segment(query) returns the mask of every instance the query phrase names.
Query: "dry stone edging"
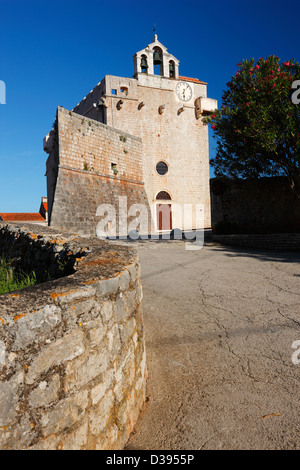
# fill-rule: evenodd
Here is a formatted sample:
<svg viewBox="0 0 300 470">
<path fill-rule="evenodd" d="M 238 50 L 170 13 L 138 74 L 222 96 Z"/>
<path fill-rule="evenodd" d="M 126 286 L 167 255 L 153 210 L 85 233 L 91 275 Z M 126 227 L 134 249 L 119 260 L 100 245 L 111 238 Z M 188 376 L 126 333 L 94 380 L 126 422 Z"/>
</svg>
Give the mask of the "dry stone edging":
<svg viewBox="0 0 300 470">
<path fill-rule="evenodd" d="M 12 241 L 10 254 L 26 253 L 28 246 L 46 258 L 49 253 L 65 253 L 73 263 L 73 273 L 61 278 L 0 296 L 1 307 L 0 322 L 0 341 L 2 353 L 0 359 L 0 449 L 58 450 L 63 449 L 80 450 L 122 449 L 129 438 L 145 400 L 147 374 L 141 302 L 142 294 L 139 260 L 134 250 L 94 238 L 82 238 L 77 235 L 40 226 L 11 224 L 0 226 L 0 251 L 7 248 L 8 240 Z M 47 258 L 54 265 L 58 255 Z M 32 266 L 38 256 L 32 255 Z"/>
</svg>

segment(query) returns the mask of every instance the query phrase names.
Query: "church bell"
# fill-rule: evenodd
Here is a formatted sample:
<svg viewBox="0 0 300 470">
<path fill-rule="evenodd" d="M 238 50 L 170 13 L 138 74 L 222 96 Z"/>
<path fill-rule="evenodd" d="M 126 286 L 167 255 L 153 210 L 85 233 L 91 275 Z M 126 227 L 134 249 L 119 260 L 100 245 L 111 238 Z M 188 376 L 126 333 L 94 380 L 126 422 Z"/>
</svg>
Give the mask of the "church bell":
<svg viewBox="0 0 300 470">
<path fill-rule="evenodd" d="M 162 62 L 160 53 L 156 50 L 154 52 L 153 61 L 154 65 L 160 65 Z"/>
<path fill-rule="evenodd" d="M 144 69 L 148 69 L 147 61 L 145 57 L 142 57 L 141 60 L 141 68 Z"/>
</svg>

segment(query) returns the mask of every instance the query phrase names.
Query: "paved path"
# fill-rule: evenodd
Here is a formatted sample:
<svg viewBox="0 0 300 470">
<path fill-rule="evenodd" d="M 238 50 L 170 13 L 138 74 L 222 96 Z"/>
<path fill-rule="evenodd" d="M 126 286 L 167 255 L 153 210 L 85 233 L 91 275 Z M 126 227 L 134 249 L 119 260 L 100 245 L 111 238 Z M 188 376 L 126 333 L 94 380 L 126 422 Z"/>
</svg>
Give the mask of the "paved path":
<svg viewBox="0 0 300 470">
<path fill-rule="evenodd" d="M 226 449 L 300 449 L 300 366 L 292 363 L 292 343 L 300 338 L 300 254 L 265 253 L 210 245 L 198 251 L 186 251 L 184 241 L 156 242 L 135 242 L 140 254 L 144 295 L 143 306 L 149 378 L 148 383 L 149 401 L 126 448 L 131 449 L 169 450 Z"/>
</svg>

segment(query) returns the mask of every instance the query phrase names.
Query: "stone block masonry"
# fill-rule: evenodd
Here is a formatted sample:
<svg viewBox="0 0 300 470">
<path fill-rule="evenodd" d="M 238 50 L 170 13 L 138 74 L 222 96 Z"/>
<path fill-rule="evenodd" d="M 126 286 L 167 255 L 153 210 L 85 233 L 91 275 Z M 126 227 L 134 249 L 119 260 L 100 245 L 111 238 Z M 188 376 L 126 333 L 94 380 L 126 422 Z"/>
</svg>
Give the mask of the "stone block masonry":
<svg viewBox="0 0 300 470">
<path fill-rule="evenodd" d="M 256 234 L 285 233 L 300 233 L 300 221 L 299 217 L 300 209 L 300 200 L 292 190 L 286 177 L 279 176 L 277 177 L 267 177 L 259 179 L 246 179 L 214 178 L 210 180 L 212 211 L 212 224 L 213 228 L 219 221 L 233 222 L 238 224 L 240 233 Z"/>
<path fill-rule="evenodd" d="M 84 234 L 96 235 L 97 222 L 101 219 L 96 216 L 97 207 L 102 204 L 112 204 L 116 210 L 117 219 L 118 221 L 119 196 L 127 196 L 128 206 L 139 203 L 145 205 L 150 212 L 148 201 L 144 188 L 141 152 L 142 148 L 141 139 L 117 130 L 98 122 L 59 107 L 57 114 L 57 122 L 53 132 L 55 145 L 49 150 L 50 154 L 47 163 L 47 172 L 50 225 Z"/>
<path fill-rule="evenodd" d="M 38 282 L 42 282 L 65 276 L 73 273 L 75 261 L 86 254 L 84 247 L 79 245 L 77 241 L 74 242 L 74 234 L 68 238 L 58 236 L 58 239 L 53 239 L 53 234 L 49 234 L 47 228 L 45 232 L 42 227 L 35 228 L 34 232 L 18 229 L 16 232 L 16 226 L 12 225 L 0 225 L 0 256 L 14 259 L 14 267 L 19 268 L 24 272 L 28 274 L 34 272 Z M 36 230 L 40 231 L 36 235 Z"/>
<path fill-rule="evenodd" d="M 92 238 L 81 238 L 77 235 L 48 228 L 25 225 L 1 226 L 2 235 L 6 232 L 9 239 L 15 234 L 16 250 L 20 251 L 20 240 L 27 244 L 29 237 L 33 244 L 43 247 L 43 240 L 61 251 L 68 247 L 68 256 L 73 259 L 73 273 L 65 277 L 0 296 L 1 313 L 0 318 L 0 449 L 29 450 L 89 450 L 122 449 L 130 436 L 144 402 L 147 373 L 141 302 L 142 296 L 139 262 L 134 250 Z M 3 235 L 0 241 L 0 251 L 5 241 Z M 14 256 L 14 249 L 12 245 L 10 255 Z"/>
</svg>

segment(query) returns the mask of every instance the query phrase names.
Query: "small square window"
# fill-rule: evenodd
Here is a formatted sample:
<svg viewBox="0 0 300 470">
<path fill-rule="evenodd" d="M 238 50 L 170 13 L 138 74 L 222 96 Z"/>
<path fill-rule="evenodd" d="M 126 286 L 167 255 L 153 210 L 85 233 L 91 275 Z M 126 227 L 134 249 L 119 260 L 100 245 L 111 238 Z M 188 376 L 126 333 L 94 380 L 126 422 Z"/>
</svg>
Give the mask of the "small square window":
<svg viewBox="0 0 300 470">
<path fill-rule="evenodd" d="M 111 89 L 111 94 L 113 95 L 117 95 L 117 90 L 115 89 Z"/>
<path fill-rule="evenodd" d="M 111 163 L 111 168 L 115 176 L 117 175 L 119 171 L 118 172 L 117 165 L 116 163 Z"/>
</svg>

